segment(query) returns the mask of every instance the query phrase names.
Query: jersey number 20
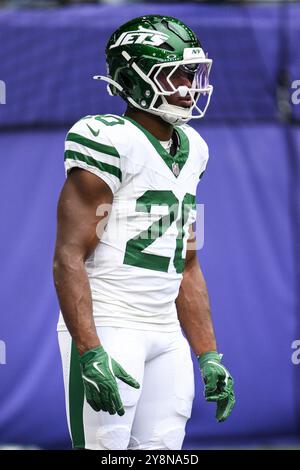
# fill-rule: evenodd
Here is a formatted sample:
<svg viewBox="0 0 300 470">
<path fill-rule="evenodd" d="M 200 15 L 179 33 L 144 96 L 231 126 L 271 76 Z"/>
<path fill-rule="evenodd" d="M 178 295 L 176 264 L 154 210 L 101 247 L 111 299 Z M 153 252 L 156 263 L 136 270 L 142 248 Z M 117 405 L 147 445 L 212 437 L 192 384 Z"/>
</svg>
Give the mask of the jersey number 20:
<svg viewBox="0 0 300 470">
<path fill-rule="evenodd" d="M 161 217 L 147 228 L 131 239 L 127 243 L 123 262 L 126 264 L 153 270 L 167 272 L 168 270 L 171 257 L 146 253 L 143 250 L 145 249 L 158 238 L 163 236 L 167 229 L 176 221 L 177 235 L 175 252 L 173 258 L 173 262 L 177 273 L 182 273 L 184 268 L 184 260 L 182 256 L 183 247 L 184 227 L 188 219 L 190 210 L 195 205 L 195 198 L 192 194 L 186 193 L 182 201 L 181 216 L 177 221 L 179 206 L 178 208 L 179 201 L 172 191 L 166 190 L 149 190 L 136 200 L 136 211 L 150 213 L 152 205 L 163 205 L 168 207 L 168 214 Z"/>
</svg>

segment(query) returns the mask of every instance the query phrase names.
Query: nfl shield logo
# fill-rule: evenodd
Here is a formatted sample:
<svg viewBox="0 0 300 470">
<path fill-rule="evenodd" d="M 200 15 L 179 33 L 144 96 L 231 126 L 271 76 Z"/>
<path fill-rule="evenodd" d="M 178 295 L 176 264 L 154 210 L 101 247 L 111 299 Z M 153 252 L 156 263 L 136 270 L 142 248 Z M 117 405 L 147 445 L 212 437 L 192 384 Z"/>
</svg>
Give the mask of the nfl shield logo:
<svg viewBox="0 0 300 470">
<path fill-rule="evenodd" d="M 179 165 L 178 164 L 174 162 L 172 165 L 172 170 L 175 176 L 178 176 L 180 171 L 179 169 Z"/>
</svg>

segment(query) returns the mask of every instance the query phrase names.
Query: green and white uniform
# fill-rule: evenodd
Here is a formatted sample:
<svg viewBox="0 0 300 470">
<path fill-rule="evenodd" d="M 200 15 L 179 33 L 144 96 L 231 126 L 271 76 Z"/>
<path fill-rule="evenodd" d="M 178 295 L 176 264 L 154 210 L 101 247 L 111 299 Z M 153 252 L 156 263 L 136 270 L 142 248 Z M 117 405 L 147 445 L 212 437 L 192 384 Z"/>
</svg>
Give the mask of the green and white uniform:
<svg viewBox="0 0 300 470">
<path fill-rule="evenodd" d="M 103 179 L 110 187 L 114 195 L 112 210 L 104 233 L 95 251 L 85 262 L 91 288 L 93 303 L 93 310 L 96 326 L 113 326 L 171 332 L 179 328 L 175 303 L 182 277 L 189 225 L 196 220 L 195 201 L 197 182 L 205 169 L 208 158 L 208 151 L 206 143 L 192 127 L 185 125 L 175 127 L 179 140 L 177 152 L 173 157 L 164 149 L 160 142 L 145 129 L 131 119 L 113 115 L 87 116 L 76 123 L 67 134 L 65 145 L 65 164 L 66 174 L 72 167 L 79 167 L 91 172 Z M 65 329 L 62 317 L 60 317 L 58 329 Z"/>
<path fill-rule="evenodd" d="M 103 450 L 108 449 L 180 449 L 185 435 L 185 425 L 191 414 L 194 392 L 193 368 L 188 344 L 181 332 L 175 305 L 183 272 L 189 225 L 196 220 L 195 201 L 197 183 L 206 166 L 208 155 L 207 146 L 201 137 L 188 125 L 176 126 L 179 143 L 176 155 L 172 157 L 150 133 L 129 118 L 111 115 L 89 116 L 76 123 L 69 132 L 66 139 L 65 166 L 67 174 L 72 167 L 80 167 L 102 178 L 110 187 L 114 195 L 112 210 L 104 233 L 95 251 L 85 263 L 92 293 L 93 311 L 97 332 L 106 351 L 126 369 L 142 386 L 138 391 L 117 380 L 126 415 L 121 416 L 95 411 L 88 405 L 84 396 L 77 352 L 61 316 L 58 325 L 58 335 L 63 367 L 68 423 L 74 447 Z"/>
</svg>

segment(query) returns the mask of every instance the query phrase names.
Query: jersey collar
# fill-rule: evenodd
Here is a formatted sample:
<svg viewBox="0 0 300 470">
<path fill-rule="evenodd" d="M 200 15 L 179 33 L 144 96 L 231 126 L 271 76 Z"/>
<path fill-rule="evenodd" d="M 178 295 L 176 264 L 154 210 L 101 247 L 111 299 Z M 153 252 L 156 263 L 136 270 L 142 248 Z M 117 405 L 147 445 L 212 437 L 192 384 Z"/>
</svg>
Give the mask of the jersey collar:
<svg viewBox="0 0 300 470">
<path fill-rule="evenodd" d="M 123 116 L 121 117 L 129 121 L 134 125 L 140 129 L 148 139 L 165 163 L 169 168 L 172 173 L 176 178 L 179 176 L 182 169 L 188 158 L 189 152 L 189 142 L 188 138 L 179 126 L 174 126 L 174 127 L 178 135 L 178 140 L 179 140 L 176 154 L 172 156 L 164 149 L 159 140 L 155 137 L 146 129 L 141 125 L 131 118 L 127 116 Z"/>
</svg>

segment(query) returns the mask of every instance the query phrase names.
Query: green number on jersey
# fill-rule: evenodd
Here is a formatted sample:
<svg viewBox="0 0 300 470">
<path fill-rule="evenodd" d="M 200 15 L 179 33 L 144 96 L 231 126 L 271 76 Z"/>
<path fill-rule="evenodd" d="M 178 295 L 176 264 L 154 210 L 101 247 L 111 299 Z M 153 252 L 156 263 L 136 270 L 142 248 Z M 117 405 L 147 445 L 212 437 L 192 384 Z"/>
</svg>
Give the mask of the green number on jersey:
<svg viewBox="0 0 300 470">
<path fill-rule="evenodd" d="M 108 115 L 104 115 L 95 117 L 95 119 L 99 121 L 108 126 L 120 125 L 124 125 L 125 121 L 122 118 L 115 116 L 107 114 Z"/>
<path fill-rule="evenodd" d="M 123 262 L 126 264 L 159 271 L 167 272 L 170 261 L 170 257 L 145 253 L 142 251 L 146 248 L 158 238 L 162 236 L 170 226 L 176 218 L 178 214 L 178 200 L 172 191 L 159 191 L 147 190 L 141 197 L 137 199 L 136 207 L 136 211 L 150 213 L 152 205 L 166 205 L 169 209 L 168 214 L 162 217 L 158 220 L 150 225 L 147 229 L 141 232 L 127 242 L 125 254 Z"/>
<path fill-rule="evenodd" d="M 127 242 L 124 259 L 124 264 L 160 271 L 167 272 L 169 267 L 170 257 L 152 254 L 142 252 L 158 238 L 162 236 L 171 225 L 177 218 L 178 214 L 178 200 L 172 191 L 161 191 L 147 190 L 141 197 L 137 199 L 136 207 L 136 211 L 150 213 L 152 205 L 164 205 L 168 207 L 168 214 L 153 223 L 146 229 Z M 190 209 L 195 203 L 195 196 L 188 193 L 184 197 L 182 204 L 181 218 L 177 221 L 176 225 L 178 232 L 176 240 L 176 247 L 174 255 L 174 264 L 177 273 L 183 272 L 185 260 L 182 258 L 183 244 L 183 227 L 186 223 L 188 219 Z"/>
</svg>

